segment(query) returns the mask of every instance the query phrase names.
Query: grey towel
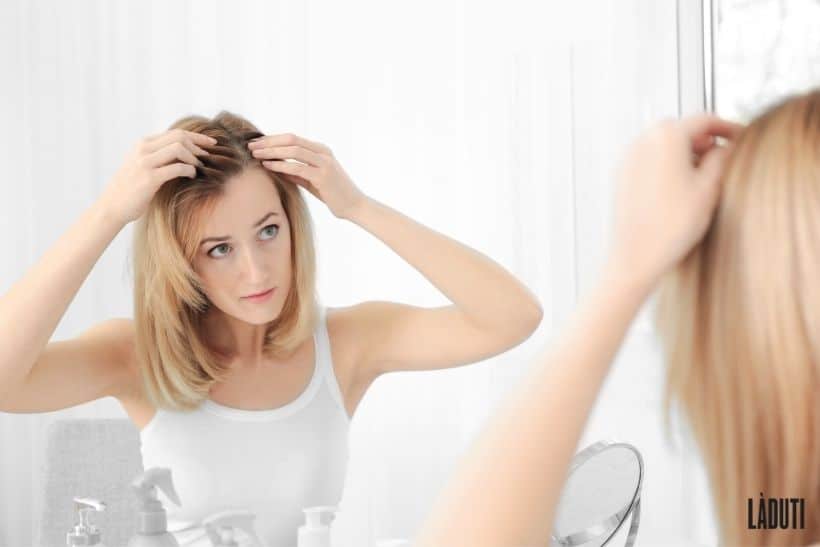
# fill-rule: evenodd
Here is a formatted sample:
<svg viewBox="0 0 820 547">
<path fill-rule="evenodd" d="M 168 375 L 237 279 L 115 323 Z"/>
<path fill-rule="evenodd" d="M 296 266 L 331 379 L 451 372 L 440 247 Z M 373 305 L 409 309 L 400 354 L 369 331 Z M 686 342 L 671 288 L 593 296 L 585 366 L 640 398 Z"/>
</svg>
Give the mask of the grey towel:
<svg viewBox="0 0 820 547">
<path fill-rule="evenodd" d="M 107 547 L 124 547 L 135 531 L 138 501 L 130 489 L 130 482 L 143 471 L 140 453 L 140 441 L 138 429 L 128 419 L 72 419 L 57 421 L 51 424 L 48 433 L 44 500 L 37 547 L 66 547 L 66 534 L 77 522 L 73 497 L 89 497 L 104 501 L 107 506 L 105 511 L 91 516 L 91 522 L 100 528 L 102 543 Z"/>
</svg>

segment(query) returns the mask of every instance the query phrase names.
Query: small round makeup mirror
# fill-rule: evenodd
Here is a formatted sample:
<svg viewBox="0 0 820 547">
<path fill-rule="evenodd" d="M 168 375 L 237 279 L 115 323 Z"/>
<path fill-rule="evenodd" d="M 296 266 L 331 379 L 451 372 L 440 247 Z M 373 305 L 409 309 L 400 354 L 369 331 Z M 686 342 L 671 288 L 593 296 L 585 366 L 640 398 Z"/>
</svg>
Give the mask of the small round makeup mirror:
<svg viewBox="0 0 820 547">
<path fill-rule="evenodd" d="M 608 544 L 631 515 L 631 521 L 625 545 L 630 547 L 634 544 L 640 520 L 640 497 L 644 471 L 643 460 L 637 448 L 630 444 L 612 441 L 600 441 L 584 449 L 574 457 L 556 512 L 550 547 L 600 547 Z"/>
</svg>

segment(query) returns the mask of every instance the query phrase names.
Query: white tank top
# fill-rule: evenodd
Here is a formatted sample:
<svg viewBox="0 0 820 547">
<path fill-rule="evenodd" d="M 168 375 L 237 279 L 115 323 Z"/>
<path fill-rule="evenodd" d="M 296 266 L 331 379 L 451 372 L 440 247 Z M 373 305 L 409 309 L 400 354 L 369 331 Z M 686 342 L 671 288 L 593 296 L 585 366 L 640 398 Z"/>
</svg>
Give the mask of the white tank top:
<svg viewBox="0 0 820 547">
<path fill-rule="evenodd" d="M 168 513 L 168 529 L 182 546 L 211 546 L 201 523 L 202 519 L 217 512 L 236 509 L 246 509 L 254 512 L 256 531 L 267 547 L 296 547 L 297 528 L 305 522 L 303 508 L 321 505 L 339 505 L 347 467 L 349 419 L 334 371 L 326 325 L 326 312 L 322 310 L 314 336 L 315 360 L 314 372 L 308 385 L 296 399 L 281 407 L 267 410 L 245 410 L 224 406 L 207 398 L 195 411 L 177 412 L 160 409 L 140 433 L 143 469 L 159 466 L 171 468 L 174 486 L 183 505 L 179 508 L 160 491 L 158 495 Z"/>
</svg>

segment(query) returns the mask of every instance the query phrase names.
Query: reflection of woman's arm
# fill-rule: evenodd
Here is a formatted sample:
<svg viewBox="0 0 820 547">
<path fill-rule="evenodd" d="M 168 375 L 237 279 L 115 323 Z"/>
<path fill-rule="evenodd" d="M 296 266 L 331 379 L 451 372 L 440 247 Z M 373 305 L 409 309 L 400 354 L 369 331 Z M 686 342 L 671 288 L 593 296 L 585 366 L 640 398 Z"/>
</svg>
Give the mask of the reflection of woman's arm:
<svg viewBox="0 0 820 547">
<path fill-rule="evenodd" d="M 0 398 L 16 390 L 29 371 L 52 334 L 71 301 L 101 254 L 122 226 L 113 222 L 97 203 L 87 209 L 68 231 L 62 235 L 24 277 L 14 284 L 9 291 L 0 298 L 0 330 L 3 334 L 3 342 L 0 346 Z"/>
<path fill-rule="evenodd" d="M 193 164 L 198 162 L 192 154 L 200 152 L 194 143 L 211 144 L 209 138 L 201 135 L 193 136 L 179 132 L 167 132 L 143 141 L 129 156 L 102 195 L 56 242 L 32 268 L 0 298 L 0 331 L 4 339 L 0 346 L 0 400 L 17 391 L 33 367 L 70 303 L 102 253 L 125 224 L 140 215 L 158 187 L 171 178 L 194 174 Z"/>
<path fill-rule="evenodd" d="M 356 371 L 364 386 L 380 374 L 391 371 L 442 368 L 478 361 L 505 350 L 526 339 L 539 324 L 542 314 L 539 302 L 521 282 L 490 258 L 450 238 L 363 194 L 352 181 L 326 145 L 290 134 L 264 136 L 249 145 L 255 157 L 263 160 L 264 166 L 306 189 L 325 203 L 336 216 L 353 222 L 382 241 L 423 275 L 454 304 L 431 309 L 388 302 L 369 302 L 356 306 L 350 314 L 351 336 L 361 349 L 356 362 Z M 290 159 L 300 162 L 280 161 Z"/>
<path fill-rule="evenodd" d="M 710 117 L 699 116 L 676 123 L 667 122 L 646 133 L 629 151 L 621 177 L 614 245 L 600 280 L 574 316 L 573 322 L 555 349 L 538 361 L 525 379 L 500 408 L 473 445 L 442 494 L 416 542 L 416 547 L 447 547 L 464 544 L 473 547 L 518 547 L 543 545 L 551 529 L 555 510 L 570 462 L 585 423 L 610 364 L 633 317 L 659 278 L 702 237 L 709 223 L 718 195 L 718 176 L 726 151 L 715 149 L 711 135 L 732 136 L 738 127 Z M 703 158 L 697 167 L 691 163 L 691 153 Z"/>
<path fill-rule="evenodd" d="M 538 300 L 521 282 L 498 264 L 483 254 L 410 218 L 386 205 L 366 197 L 348 218 L 379 239 L 421 273 L 456 306 L 449 320 L 454 321 L 457 316 L 477 328 L 485 331 L 487 337 L 504 340 L 511 344 L 519 342 L 530 335 L 541 319 L 541 309 Z M 458 330 L 439 333 L 444 337 L 456 335 Z M 431 331 L 426 339 L 430 343 L 435 342 L 435 333 Z M 441 324 L 440 329 L 453 328 L 457 326 Z"/>
</svg>

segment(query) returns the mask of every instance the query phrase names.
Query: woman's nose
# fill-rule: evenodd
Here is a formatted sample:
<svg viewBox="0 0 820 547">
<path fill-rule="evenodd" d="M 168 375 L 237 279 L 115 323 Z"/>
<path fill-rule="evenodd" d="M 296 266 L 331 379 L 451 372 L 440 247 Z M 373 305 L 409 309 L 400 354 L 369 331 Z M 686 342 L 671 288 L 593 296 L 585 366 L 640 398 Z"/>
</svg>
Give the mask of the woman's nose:
<svg viewBox="0 0 820 547">
<path fill-rule="evenodd" d="M 249 283 L 252 284 L 260 282 L 267 277 L 267 273 L 263 255 L 262 253 L 251 248 L 244 251 L 242 261 L 242 273 Z"/>
</svg>

